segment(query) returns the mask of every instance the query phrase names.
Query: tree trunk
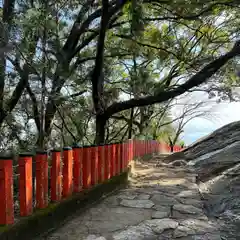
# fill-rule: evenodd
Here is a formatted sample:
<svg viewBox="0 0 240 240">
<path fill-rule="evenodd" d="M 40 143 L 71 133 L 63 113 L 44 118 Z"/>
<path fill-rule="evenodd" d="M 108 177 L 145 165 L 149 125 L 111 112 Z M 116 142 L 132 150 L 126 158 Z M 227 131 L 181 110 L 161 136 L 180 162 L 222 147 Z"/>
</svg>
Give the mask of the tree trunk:
<svg viewBox="0 0 240 240">
<path fill-rule="evenodd" d="M 131 139 L 132 138 L 132 134 L 133 120 L 134 112 L 134 108 L 131 108 L 130 116 L 130 120 L 128 130 L 128 139 Z"/>
<path fill-rule="evenodd" d="M 174 150 L 174 143 L 170 137 L 168 137 L 170 147 L 170 151 L 173 152 Z"/>
<path fill-rule="evenodd" d="M 105 142 L 105 129 L 107 121 L 108 120 L 104 117 L 106 116 L 101 115 L 97 115 L 96 118 L 96 131 L 95 140 L 95 144 L 99 145 L 100 144 L 104 144 Z"/>
<path fill-rule="evenodd" d="M 42 131 L 40 131 L 38 136 L 37 143 L 36 144 L 39 149 L 44 150 L 44 135 Z"/>
</svg>

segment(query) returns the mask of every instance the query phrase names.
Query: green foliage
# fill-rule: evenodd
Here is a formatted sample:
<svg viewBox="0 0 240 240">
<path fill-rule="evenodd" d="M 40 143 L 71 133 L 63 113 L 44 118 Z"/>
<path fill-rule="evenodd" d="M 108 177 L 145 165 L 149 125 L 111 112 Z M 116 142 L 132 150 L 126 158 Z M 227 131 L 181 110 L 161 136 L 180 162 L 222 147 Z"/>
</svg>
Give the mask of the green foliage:
<svg viewBox="0 0 240 240">
<path fill-rule="evenodd" d="M 86 0 L 68 2 L 60 0 L 44 2 L 40 1 L 17 2 L 11 22 L 4 22 L 7 41 L 15 43 L 15 49 L 5 56 L 0 56 L 0 79 L 4 86 L 0 86 L 0 93 L 3 91 L 3 100 L 0 95 L 0 111 L 8 109 L 8 115 L 1 123 L 1 148 L 24 149 L 28 146 L 34 146 L 38 141 L 39 135 L 44 135 L 46 147 L 67 145 L 77 142 L 84 144 L 93 143 L 95 135 L 95 120 L 96 114 L 92 99 L 92 72 L 94 67 L 101 17 L 98 13 L 102 3 L 95 1 L 93 5 Z M 239 35 L 240 17 L 238 1 L 194 1 L 190 0 L 168 1 L 150 1 L 134 0 L 127 3 L 111 18 L 112 22 L 106 33 L 103 69 L 103 82 L 98 87 L 103 110 L 107 108 L 113 104 L 131 98 L 137 99 L 171 90 L 186 80 L 218 56 L 229 50 L 232 45 L 232 39 Z M 174 137 L 177 132 L 176 127 L 171 123 L 174 119 L 171 113 L 171 107 L 166 102 L 158 105 L 134 108 L 134 115 L 131 119 L 131 109 L 118 113 L 109 119 L 106 129 L 106 141 L 120 141 L 127 138 L 130 128 L 134 137 L 168 141 L 169 136 Z M 202 87 L 209 92 L 209 96 L 217 100 L 229 99 L 234 100 L 233 87 L 239 86 L 239 77 L 235 75 L 239 68 L 239 59 L 231 61 Z M 15 100 L 14 90 L 20 92 L 18 86 L 22 79 L 26 80 L 19 98 Z M 9 103 L 13 99 L 16 104 L 10 110 Z M 2 33 L 0 42 L 1 46 L 6 39 Z M 44 125 L 49 121 L 49 127 L 45 133 Z M 38 116 L 41 120 L 41 127 L 38 126 Z M 56 111 L 47 111 L 56 107 Z M 2 19 L 2 9 L 0 15 Z"/>
</svg>

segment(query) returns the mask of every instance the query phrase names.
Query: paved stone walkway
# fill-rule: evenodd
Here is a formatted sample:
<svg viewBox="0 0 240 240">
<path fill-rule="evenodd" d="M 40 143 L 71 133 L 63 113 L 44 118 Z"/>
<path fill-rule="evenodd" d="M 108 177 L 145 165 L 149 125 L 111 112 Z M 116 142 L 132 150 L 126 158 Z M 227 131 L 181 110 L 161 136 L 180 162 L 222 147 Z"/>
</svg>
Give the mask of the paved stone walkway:
<svg viewBox="0 0 240 240">
<path fill-rule="evenodd" d="M 72 220 L 45 239 L 50 240 L 134 240 L 168 240 L 172 239 L 185 240 L 220 240 L 221 238 L 218 231 L 217 224 L 208 219 L 203 210 L 203 206 L 199 192 L 198 187 L 195 183 L 195 175 L 184 167 L 175 167 L 167 166 L 156 168 L 154 166 L 158 157 L 153 157 L 152 161 L 144 162 L 137 162 L 133 168 L 133 172 L 129 179 L 130 183 L 127 189 L 119 191 L 116 195 L 108 197 L 99 204 L 94 206 L 81 215 Z"/>
</svg>

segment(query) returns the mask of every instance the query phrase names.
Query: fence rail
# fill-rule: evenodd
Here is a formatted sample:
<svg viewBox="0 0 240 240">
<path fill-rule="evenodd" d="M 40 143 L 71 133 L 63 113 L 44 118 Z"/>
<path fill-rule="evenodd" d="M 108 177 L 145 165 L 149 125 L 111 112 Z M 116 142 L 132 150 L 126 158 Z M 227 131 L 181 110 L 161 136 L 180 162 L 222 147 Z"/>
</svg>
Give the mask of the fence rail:
<svg viewBox="0 0 240 240">
<path fill-rule="evenodd" d="M 80 192 L 90 188 L 126 171 L 130 161 L 137 157 L 158 152 L 169 152 L 171 147 L 152 140 L 128 140 L 127 142 L 96 146 L 85 146 L 81 147 L 77 146 L 64 148 L 61 150 L 53 150 L 49 160 L 47 152 L 37 152 L 34 156 L 30 154 L 19 154 L 17 166 L 13 166 L 13 159 L 9 156 L 0 156 L 0 225 L 10 225 L 16 223 L 16 215 L 23 217 L 30 216 L 35 209 L 42 209 L 47 208 L 50 202 L 58 202 L 71 196 L 72 194 Z M 18 203 L 19 213 L 14 212 L 16 200 Z M 181 151 L 182 147 L 175 146 L 173 151 Z M 35 167 L 35 181 L 33 179 L 33 159 Z"/>
</svg>

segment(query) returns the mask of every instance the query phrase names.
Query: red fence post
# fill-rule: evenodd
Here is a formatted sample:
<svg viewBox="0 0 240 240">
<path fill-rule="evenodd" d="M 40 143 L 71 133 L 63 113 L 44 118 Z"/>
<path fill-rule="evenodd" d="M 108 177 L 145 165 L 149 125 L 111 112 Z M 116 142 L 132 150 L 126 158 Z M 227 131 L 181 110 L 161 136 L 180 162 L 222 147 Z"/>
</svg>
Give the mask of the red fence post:
<svg viewBox="0 0 240 240">
<path fill-rule="evenodd" d="M 104 147 L 104 180 L 107 180 L 108 179 L 109 169 L 109 164 L 108 159 L 109 161 L 108 154 L 108 146 L 106 145 L 102 146 Z"/>
<path fill-rule="evenodd" d="M 128 164 L 128 156 L 129 148 L 128 150 L 128 145 L 125 141 L 124 146 L 124 170 L 125 172 Z"/>
<path fill-rule="evenodd" d="M 60 150 L 53 150 L 52 153 L 51 170 L 51 201 L 53 202 L 62 200 L 61 199 L 61 174 L 61 154 Z"/>
<path fill-rule="evenodd" d="M 83 158 L 82 159 L 82 178 L 83 184 L 82 182 L 83 189 L 86 189 L 87 187 L 87 148 L 85 147 L 83 147 L 82 152 L 83 150 L 82 154 Z"/>
<path fill-rule="evenodd" d="M 13 165 L 11 156 L 0 156 L 0 225 L 14 224 L 14 213 L 13 194 Z"/>
<path fill-rule="evenodd" d="M 126 159 L 126 155 L 125 142 L 123 142 L 122 145 L 122 172 L 126 171 L 125 170 Z"/>
<path fill-rule="evenodd" d="M 137 139 L 135 143 L 135 148 L 136 158 L 138 158 L 138 143 L 139 143 Z"/>
<path fill-rule="evenodd" d="M 111 152 L 110 145 L 105 145 L 105 178 L 106 180 L 110 178 L 111 164 Z"/>
<path fill-rule="evenodd" d="M 32 180 L 32 155 L 27 153 L 23 154 L 19 154 L 18 164 L 19 178 L 19 194 L 20 212 L 20 216 L 27 216 L 32 214 L 33 209 L 32 205 L 33 203 L 33 199 Z"/>
<path fill-rule="evenodd" d="M 104 146 L 103 147 L 102 145 L 97 147 L 98 149 L 98 183 L 100 183 L 104 181 Z"/>
<path fill-rule="evenodd" d="M 47 152 L 45 151 L 38 151 L 36 155 L 36 208 L 42 209 L 47 207 L 48 203 L 48 169 Z"/>
<path fill-rule="evenodd" d="M 115 159 L 116 163 L 116 174 L 117 176 L 120 172 L 120 145 L 118 142 L 116 145 L 116 161 Z"/>
<path fill-rule="evenodd" d="M 140 139 L 139 144 L 139 157 L 141 157 L 143 152 L 142 153 L 143 149 L 142 142 Z"/>
<path fill-rule="evenodd" d="M 113 149 L 112 147 L 113 152 L 112 156 L 113 154 L 113 162 L 112 160 L 113 164 L 113 176 L 116 176 L 117 174 L 117 144 L 115 144 L 117 143 L 113 144 Z"/>
<path fill-rule="evenodd" d="M 123 167 L 124 165 L 123 158 L 124 160 L 123 155 L 123 143 L 120 143 L 122 144 L 118 144 L 120 145 L 119 150 L 119 161 L 120 165 L 119 163 L 120 167 L 119 165 L 120 173 L 124 172 L 123 171 Z"/>
<path fill-rule="evenodd" d="M 71 195 L 73 190 L 73 157 L 72 148 L 70 147 L 66 147 L 64 148 L 63 149 L 63 168 L 62 172 L 63 178 L 63 189 L 62 196 L 65 198 Z"/>
<path fill-rule="evenodd" d="M 91 151 L 90 147 L 86 146 L 84 147 L 83 148 L 83 152 L 82 167 L 83 183 L 83 188 L 86 189 L 90 187 L 91 185 Z"/>
<path fill-rule="evenodd" d="M 129 141 L 125 142 L 125 170 L 127 168 L 129 160 L 129 142 L 127 142 Z"/>
<path fill-rule="evenodd" d="M 133 140 L 130 139 L 128 142 L 128 147 L 129 145 L 128 152 L 128 157 L 129 155 L 128 159 L 129 157 L 128 162 L 129 162 L 133 160 Z"/>
<path fill-rule="evenodd" d="M 112 149 L 110 144 L 107 145 L 108 151 L 108 179 L 112 178 L 111 177 L 112 163 Z"/>
<path fill-rule="evenodd" d="M 129 162 L 130 152 L 129 147 L 130 149 L 129 142 L 129 141 L 125 143 L 126 145 L 126 157 L 125 170 L 127 169 Z"/>
<path fill-rule="evenodd" d="M 108 150 L 109 164 L 109 177 L 110 179 L 113 175 L 113 145 L 111 144 L 108 145 Z"/>
<path fill-rule="evenodd" d="M 73 191 L 76 193 L 81 191 L 82 187 L 82 148 L 80 146 L 76 145 L 74 145 L 72 149 L 73 149 Z"/>
<path fill-rule="evenodd" d="M 138 157 L 137 156 L 136 151 L 137 143 L 136 145 L 136 140 L 134 140 L 134 158 Z"/>
<path fill-rule="evenodd" d="M 132 139 L 132 154 L 133 160 L 135 157 L 135 141 L 136 140 Z"/>
<path fill-rule="evenodd" d="M 142 155 L 142 147 L 143 149 L 142 145 L 142 142 L 143 141 L 139 140 L 139 157 L 143 156 Z"/>
<path fill-rule="evenodd" d="M 140 150 L 141 148 L 140 144 L 141 144 L 140 140 L 138 140 L 137 147 L 137 154 L 139 158 L 141 154 Z"/>
<path fill-rule="evenodd" d="M 148 154 L 147 149 L 147 141 L 143 141 L 143 155 L 144 155 Z"/>
<path fill-rule="evenodd" d="M 93 187 L 96 183 L 97 185 L 98 179 L 97 175 L 98 171 L 98 151 L 96 146 L 92 146 L 94 147 L 91 147 L 91 184 Z"/>
</svg>

